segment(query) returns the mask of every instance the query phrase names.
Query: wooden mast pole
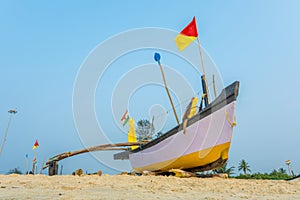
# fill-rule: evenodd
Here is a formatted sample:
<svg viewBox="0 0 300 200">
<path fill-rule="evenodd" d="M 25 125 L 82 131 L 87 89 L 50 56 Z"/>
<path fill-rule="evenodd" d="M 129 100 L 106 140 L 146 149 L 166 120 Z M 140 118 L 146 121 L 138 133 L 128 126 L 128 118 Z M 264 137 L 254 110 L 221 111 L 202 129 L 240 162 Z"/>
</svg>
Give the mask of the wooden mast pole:
<svg viewBox="0 0 300 200">
<path fill-rule="evenodd" d="M 164 82 L 165 88 L 169 98 L 170 102 L 172 106 L 173 111 L 178 125 L 179 125 L 179 121 L 174 105 L 169 91 L 166 81 L 163 69 L 161 63 L 159 63 L 160 68 Z"/>
<path fill-rule="evenodd" d="M 29 174 L 28 167 L 28 154 L 26 154 L 25 158 L 26 156 L 26 172 L 25 173 L 26 175 Z"/>
<path fill-rule="evenodd" d="M 172 106 L 173 111 L 178 125 L 180 124 L 175 108 L 175 107 L 172 100 L 168 87 L 166 81 L 164 73 L 163 68 L 160 62 L 160 54 L 156 53 L 155 53 L 154 57 L 155 61 L 157 61 L 159 65 L 162 75 L 166 91 L 169 98 L 170 102 Z"/>
<path fill-rule="evenodd" d="M 215 80 L 215 76 L 214 73 L 212 77 L 213 79 L 213 85 L 214 93 L 215 99 L 217 95 L 216 90 Z"/>
<path fill-rule="evenodd" d="M 34 148 L 33 152 L 34 150 L 34 159 L 32 165 L 32 174 L 35 174 L 35 167 L 37 162 L 36 159 L 36 152 Z"/>
<path fill-rule="evenodd" d="M 202 54 L 202 49 L 200 44 L 200 40 L 198 36 L 197 39 L 198 45 L 200 56 L 201 62 L 203 73 L 204 73 L 204 77 L 203 77 L 206 87 L 205 85 L 206 89 L 206 96 L 208 101 L 208 105 L 210 103 L 209 96 L 209 92 L 207 83 L 206 78 L 206 74 L 204 64 L 204 60 Z"/>
<path fill-rule="evenodd" d="M 152 117 L 151 127 L 150 132 L 150 138 L 152 141 L 153 135 L 152 135 L 154 128 L 154 114 Z"/>
</svg>

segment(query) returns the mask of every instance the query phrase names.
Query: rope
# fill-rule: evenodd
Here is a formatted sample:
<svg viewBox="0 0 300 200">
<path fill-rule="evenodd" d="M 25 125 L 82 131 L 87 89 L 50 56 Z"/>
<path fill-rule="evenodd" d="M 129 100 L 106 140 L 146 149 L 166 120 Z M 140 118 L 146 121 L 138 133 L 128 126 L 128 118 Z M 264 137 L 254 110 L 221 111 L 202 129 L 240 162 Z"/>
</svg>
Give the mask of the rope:
<svg viewBox="0 0 300 200">
<path fill-rule="evenodd" d="M 234 120 L 232 123 L 228 115 L 228 113 L 226 110 L 225 115 L 228 122 L 232 128 L 237 125 L 236 121 L 236 117 L 234 114 Z"/>
</svg>

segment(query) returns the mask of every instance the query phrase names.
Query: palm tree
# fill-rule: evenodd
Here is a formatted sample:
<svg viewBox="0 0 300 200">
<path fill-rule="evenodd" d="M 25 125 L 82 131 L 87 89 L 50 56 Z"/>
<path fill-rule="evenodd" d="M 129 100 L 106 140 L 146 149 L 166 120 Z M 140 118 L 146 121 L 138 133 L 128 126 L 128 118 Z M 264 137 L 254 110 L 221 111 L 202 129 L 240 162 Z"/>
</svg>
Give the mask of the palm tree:
<svg viewBox="0 0 300 200">
<path fill-rule="evenodd" d="M 239 162 L 238 170 L 241 171 L 242 170 L 246 176 L 248 170 L 248 172 L 251 172 L 249 164 L 243 159 Z"/>
<path fill-rule="evenodd" d="M 223 166 L 217 169 L 213 170 L 213 172 L 218 173 L 225 173 L 229 175 L 227 176 L 230 176 L 234 174 L 234 170 L 235 168 L 236 167 L 232 166 L 228 168 L 227 169 L 227 164 L 226 162 Z"/>
</svg>

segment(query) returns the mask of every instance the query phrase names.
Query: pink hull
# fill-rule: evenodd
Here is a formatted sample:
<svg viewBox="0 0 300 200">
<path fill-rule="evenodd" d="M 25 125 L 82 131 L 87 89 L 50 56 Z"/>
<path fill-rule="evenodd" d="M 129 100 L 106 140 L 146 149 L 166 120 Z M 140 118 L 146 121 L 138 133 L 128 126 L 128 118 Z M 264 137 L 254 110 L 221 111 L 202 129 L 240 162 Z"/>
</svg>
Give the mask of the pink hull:
<svg viewBox="0 0 300 200">
<path fill-rule="evenodd" d="M 175 134 L 156 144 L 155 145 L 135 153 L 130 154 L 129 157 L 131 164 L 134 169 L 136 168 L 153 171 L 153 169 L 147 169 L 147 166 L 154 165 L 163 162 L 176 159 L 189 154 L 210 148 L 222 144 L 231 142 L 232 131 L 233 129 L 228 119 L 232 122 L 234 121 L 235 107 L 235 100 L 229 104 L 216 111 L 204 118 L 198 121 L 187 127 L 185 135 L 182 130 Z"/>
</svg>

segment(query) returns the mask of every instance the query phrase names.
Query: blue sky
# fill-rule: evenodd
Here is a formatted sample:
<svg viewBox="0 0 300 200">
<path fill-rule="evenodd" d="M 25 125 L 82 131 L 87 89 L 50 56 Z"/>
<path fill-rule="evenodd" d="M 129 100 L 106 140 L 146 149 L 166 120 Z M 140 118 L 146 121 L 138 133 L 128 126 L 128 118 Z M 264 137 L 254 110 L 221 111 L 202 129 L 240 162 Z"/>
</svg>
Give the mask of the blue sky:
<svg viewBox="0 0 300 200">
<path fill-rule="evenodd" d="M 300 2 L 295 0 L 279 1 L 191 1 L 187 4 L 182 1 L 150 1 L 141 3 L 141 1 L 47 1 L 20 1 L 0 1 L 0 135 L 1 141 L 4 134 L 9 116 L 7 111 L 12 108 L 18 109 L 18 114 L 14 116 L 3 151 L 0 157 L 0 173 L 6 173 L 10 168 L 18 167 L 25 172 L 25 155 L 29 153 L 29 158 L 33 159 L 32 146 L 37 138 L 41 146 L 36 151 L 39 168 L 43 160 L 62 152 L 84 148 L 75 126 L 72 110 L 72 97 L 75 80 L 81 65 L 89 54 L 97 45 L 113 35 L 136 28 L 159 27 L 179 31 L 196 15 L 201 43 L 217 65 L 225 86 L 238 79 L 241 83 L 237 106 L 237 126 L 233 133 L 229 164 L 236 166 L 241 159 L 245 159 L 251 166 L 252 171 L 268 172 L 285 166 L 285 160 L 291 159 L 294 172 L 300 173 L 299 143 L 300 139 L 298 118 L 300 94 L 297 89 L 300 85 L 299 74 L 299 52 L 300 40 L 299 15 Z M 91 172 L 100 169 L 108 173 L 115 173 L 110 169 L 101 165 L 93 156 L 87 154 L 68 159 L 60 163 L 64 166 L 64 172 L 69 173 L 80 167 Z M 108 126 L 114 134 L 113 142 L 121 142 L 125 138 L 119 128 Z M 129 54 L 123 61 L 126 67 L 142 64 L 143 54 L 138 62 Z M 101 81 L 96 94 L 96 100 L 101 97 L 102 92 L 108 92 L 109 88 L 101 90 Z M 99 120 L 103 116 L 100 104 L 96 102 L 97 116 Z M 144 89 L 145 98 L 149 99 L 147 88 Z M 144 97 L 140 93 L 131 100 Z M 152 62 L 152 51 L 150 57 L 145 63 Z M 197 90 L 193 80 L 191 85 Z"/>
</svg>

